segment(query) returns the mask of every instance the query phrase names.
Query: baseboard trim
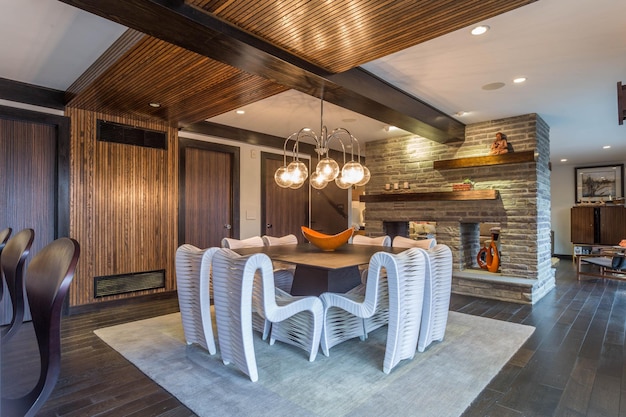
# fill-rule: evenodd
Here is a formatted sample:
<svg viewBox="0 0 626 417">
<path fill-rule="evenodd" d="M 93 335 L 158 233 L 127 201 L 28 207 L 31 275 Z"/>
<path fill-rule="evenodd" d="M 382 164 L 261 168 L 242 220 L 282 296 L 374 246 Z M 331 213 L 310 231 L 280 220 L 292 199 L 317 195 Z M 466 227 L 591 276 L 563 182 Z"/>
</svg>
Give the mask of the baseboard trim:
<svg viewBox="0 0 626 417">
<path fill-rule="evenodd" d="M 146 303 L 158 300 L 177 298 L 177 291 L 173 291 L 163 292 L 128 298 L 106 301 L 70 307 L 68 315 L 71 316 L 81 314 L 97 312 L 108 308 L 138 304 Z"/>
</svg>

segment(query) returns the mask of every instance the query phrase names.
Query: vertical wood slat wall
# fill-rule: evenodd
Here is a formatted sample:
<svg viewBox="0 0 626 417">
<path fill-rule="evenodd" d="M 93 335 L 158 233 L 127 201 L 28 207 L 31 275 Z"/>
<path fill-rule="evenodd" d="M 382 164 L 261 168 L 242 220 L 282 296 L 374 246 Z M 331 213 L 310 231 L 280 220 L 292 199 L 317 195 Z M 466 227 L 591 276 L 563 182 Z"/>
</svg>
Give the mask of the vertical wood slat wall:
<svg viewBox="0 0 626 417">
<path fill-rule="evenodd" d="M 81 256 L 70 292 L 70 306 L 75 306 L 130 297 L 175 289 L 174 259 L 177 242 L 178 157 L 177 130 L 160 121 L 149 121 L 103 114 L 72 108 L 66 108 L 66 115 L 71 118 L 70 179 L 70 236 L 78 240 L 81 246 Z M 94 299 L 93 278 L 97 276 L 121 274 L 166 269 L 166 289 L 149 290 Z M 121 144 L 96 141 L 97 119 L 124 124 L 140 128 L 167 132 L 168 149 L 164 150 Z"/>
</svg>

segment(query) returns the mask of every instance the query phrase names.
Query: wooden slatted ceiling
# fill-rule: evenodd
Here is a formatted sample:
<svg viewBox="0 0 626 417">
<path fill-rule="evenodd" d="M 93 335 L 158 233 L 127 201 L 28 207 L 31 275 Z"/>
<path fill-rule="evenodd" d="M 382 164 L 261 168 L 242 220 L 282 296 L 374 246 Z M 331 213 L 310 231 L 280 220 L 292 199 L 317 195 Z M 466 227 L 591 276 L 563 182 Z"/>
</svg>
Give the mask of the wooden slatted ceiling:
<svg viewBox="0 0 626 417">
<path fill-rule="evenodd" d="M 273 95 L 286 90 L 288 88 L 250 74 L 149 36 L 145 36 L 129 49 L 112 65 L 106 58 L 101 60 L 102 65 L 107 67 L 102 69 L 92 68 L 85 74 L 85 78 L 95 73 L 99 75 L 88 82 L 80 79 L 73 85 L 83 86 L 82 91 L 72 91 L 75 95 L 68 104 L 73 107 L 119 115 L 128 114 L 144 118 L 157 118 L 169 121 L 171 125 L 197 122 Z M 148 105 L 152 102 L 161 103 L 161 108 L 153 108 Z M 115 51 L 119 48 L 111 47 L 110 51 Z"/>
<path fill-rule="evenodd" d="M 290 0 L 283 1 L 267 0 L 186 0 L 188 4 L 212 14 L 331 72 L 342 72 L 379 58 L 531 3 L 537 0 L 446 0 L 324 1 Z"/>
</svg>

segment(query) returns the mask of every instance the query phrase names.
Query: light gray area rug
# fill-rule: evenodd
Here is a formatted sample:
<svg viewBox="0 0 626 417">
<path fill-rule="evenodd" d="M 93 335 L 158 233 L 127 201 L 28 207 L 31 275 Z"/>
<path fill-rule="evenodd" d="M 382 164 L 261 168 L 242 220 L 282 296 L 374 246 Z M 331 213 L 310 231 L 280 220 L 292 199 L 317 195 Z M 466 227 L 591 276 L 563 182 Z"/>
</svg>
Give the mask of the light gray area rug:
<svg viewBox="0 0 626 417">
<path fill-rule="evenodd" d="M 255 344 L 259 381 L 254 383 L 232 365 L 224 366 L 219 353 L 212 355 L 197 346 L 187 346 L 184 341 L 181 319 L 178 313 L 96 330 L 97 335 L 152 379 L 200 416 L 438 416 L 459 416 L 469 405 L 534 331 L 533 327 L 451 312 L 444 342 L 432 344 L 424 353 L 416 352 L 414 359 L 402 361 L 388 376 L 382 372 L 387 327 L 374 331 L 366 341 L 354 339 L 333 347 L 328 358 L 319 352 L 315 362 L 308 362 L 308 355 L 303 350 L 277 342 L 272 347 L 255 334 Z"/>
</svg>

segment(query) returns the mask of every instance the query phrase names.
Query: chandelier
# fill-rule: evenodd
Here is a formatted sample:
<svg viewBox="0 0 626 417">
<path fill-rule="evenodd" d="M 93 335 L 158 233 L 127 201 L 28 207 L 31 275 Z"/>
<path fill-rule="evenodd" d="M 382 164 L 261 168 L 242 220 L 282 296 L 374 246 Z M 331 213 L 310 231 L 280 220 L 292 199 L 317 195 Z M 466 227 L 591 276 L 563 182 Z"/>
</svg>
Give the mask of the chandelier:
<svg viewBox="0 0 626 417">
<path fill-rule="evenodd" d="M 308 170 L 305 164 L 299 160 L 299 155 L 298 151 L 300 140 L 311 139 L 315 144 L 315 149 L 319 160 L 315 170 L 310 177 L 311 185 L 317 189 L 324 189 L 330 181 L 334 181 L 337 186 L 342 189 L 347 189 L 353 186 L 363 186 L 370 180 L 370 170 L 360 163 L 360 147 L 358 141 L 347 129 L 339 127 L 334 129 L 329 133 L 323 122 L 323 99 L 321 99 L 320 114 L 321 127 L 319 136 L 311 128 L 303 128 L 292 134 L 285 140 L 283 150 L 283 166 L 277 169 L 274 176 L 275 181 L 279 187 L 297 189 L 301 187 L 308 177 Z M 343 166 L 341 170 L 338 163 L 329 155 L 331 141 L 338 141 L 341 145 L 343 153 Z M 289 141 L 293 141 L 292 156 L 292 161 L 287 165 L 287 145 Z M 349 141 L 350 147 L 350 161 L 346 162 L 346 145 L 345 141 Z M 353 159 L 355 146 L 357 150 L 357 160 Z"/>
</svg>

